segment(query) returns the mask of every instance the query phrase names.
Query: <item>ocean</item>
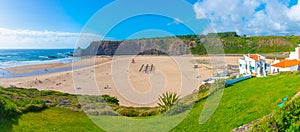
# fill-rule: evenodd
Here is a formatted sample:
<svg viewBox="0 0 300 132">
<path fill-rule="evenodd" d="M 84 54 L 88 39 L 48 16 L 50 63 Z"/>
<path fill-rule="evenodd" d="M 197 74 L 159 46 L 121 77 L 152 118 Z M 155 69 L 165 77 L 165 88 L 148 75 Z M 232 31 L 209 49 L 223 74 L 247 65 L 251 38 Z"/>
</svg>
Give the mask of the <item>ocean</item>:
<svg viewBox="0 0 300 132">
<path fill-rule="evenodd" d="M 0 49 L 0 69 L 3 69 L 11 67 L 29 65 L 38 64 L 42 64 L 56 62 L 65 63 L 69 63 L 73 61 L 74 59 L 72 56 L 74 49 Z"/>
</svg>

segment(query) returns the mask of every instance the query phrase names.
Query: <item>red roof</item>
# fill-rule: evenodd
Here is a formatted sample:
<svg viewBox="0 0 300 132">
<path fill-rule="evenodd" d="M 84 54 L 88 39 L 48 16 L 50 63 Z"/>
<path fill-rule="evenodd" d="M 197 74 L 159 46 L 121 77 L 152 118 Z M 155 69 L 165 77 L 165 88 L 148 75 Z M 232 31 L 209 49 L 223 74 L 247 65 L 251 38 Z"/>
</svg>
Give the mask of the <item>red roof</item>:
<svg viewBox="0 0 300 132">
<path fill-rule="evenodd" d="M 251 58 L 252 59 L 256 61 L 259 61 L 259 56 L 256 54 L 249 54 L 251 55 L 246 55 L 246 56 Z"/>
<path fill-rule="evenodd" d="M 259 59 L 258 55 L 254 54 L 250 54 L 250 58 L 251 58 L 256 61 L 258 61 L 258 57 Z"/>
<path fill-rule="evenodd" d="M 292 60 L 284 60 L 278 63 L 272 65 L 272 66 L 277 67 L 284 68 L 294 66 L 299 65 L 300 63 L 298 60 L 294 59 Z"/>
</svg>

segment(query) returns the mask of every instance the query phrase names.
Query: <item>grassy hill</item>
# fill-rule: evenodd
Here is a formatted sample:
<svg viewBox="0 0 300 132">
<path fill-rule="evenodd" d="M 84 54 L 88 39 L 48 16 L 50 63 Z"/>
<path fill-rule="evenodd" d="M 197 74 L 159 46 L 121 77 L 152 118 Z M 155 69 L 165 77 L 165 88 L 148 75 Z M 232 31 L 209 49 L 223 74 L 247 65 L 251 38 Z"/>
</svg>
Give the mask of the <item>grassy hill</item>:
<svg viewBox="0 0 300 132">
<path fill-rule="evenodd" d="M 259 122 L 255 122 L 250 128 L 250 130 L 254 132 L 259 131 L 292 131 L 290 132 L 296 131 L 300 131 L 300 118 L 299 120 L 300 112 L 300 97 L 298 97 L 296 98 L 290 102 L 287 102 L 283 107 L 278 110 L 276 110 L 269 115 L 262 118 L 257 121 Z"/>
<path fill-rule="evenodd" d="M 225 89 L 223 95 L 222 99 L 217 109 L 214 114 L 205 124 L 201 125 L 198 124 L 200 112 L 204 106 L 205 100 L 196 104 L 192 111 L 185 120 L 180 123 L 177 127 L 173 129 L 174 131 L 179 130 L 195 130 L 195 129 L 203 131 L 230 131 L 235 128 L 248 123 L 261 117 L 269 114 L 275 109 L 279 109 L 277 105 L 283 97 L 288 97 L 290 98 L 297 93 L 296 92 L 300 90 L 300 77 L 297 75 L 279 75 L 275 76 L 270 76 L 263 78 L 253 78 L 233 85 Z"/>
<path fill-rule="evenodd" d="M 132 117 L 131 118 L 119 116 L 101 116 L 91 115 L 87 116 L 81 112 L 70 111 L 69 108 L 53 107 L 49 107 L 33 112 L 28 112 L 10 117 L 5 117 L 0 119 L 0 126 L 1 130 L 12 131 L 36 131 L 38 128 L 46 131 L 51 131 L 55 130 L 60 131 L 91 131 L 112 130 L 110 131 L 119 130 L 126 131 L 139 130 L 143 130 L 150 127 L 152 131 L 158 130 L 162 131 L 172 129 L 172 131 L 230 131 L 235 128 L 269 114 L 274 110 L 279 109 L 277 105 L 283 97 L 287 97 L 291 98 L 296 92 L 300 90 L 300 79 L 299 75 L 293 74 L 280 74 L 282 75 L 271 76 L 260 78 L 252 78 L 228 87 L 224 90 L 223 95 L 218 107 L 210 119 L 206 123 L 199 125 L 199 116 L 205 104 L 206 100 L 202 100 L 196 103 L 190 112 L 185 112 L 180 114 L 168 116 Z M 97 127 L 95 124 L 99 125 L 102 129 Z M 218 94 L 218 91 L 217 93 L 210 96 L 214 96 Z M 180 123 L 174 126 L 172 124 Z"/>
<path fill-rule="evenodd" d="M 224 53 L 229 54 L 236 54 L 259 53 L 269 53 L 288 52 L 293 51 L 296 46 L 297 48 L 297 44 L 300 43 L 300 36 L 249 36 L 251 37 L 243 36 L 239 36 L 234 32 L 227 32 L 223 33 L 219 33 L 213 34 L 213 33 L 206 35 L 188 35 L 176 36 L 187 43 L 191 43 L 191 41 L 194 45 L 190 47 L 191 52 L 194 54 L 198 54 L 200 55 L 207 54 L 206 50 L 207 48 L 211 48 L 213 47 L 209 47 L 210 43 L 215 42 L 221 42 L 224 49 Z"/>
<path fill-rule="evenodd" d="M 53 108 L 46 109 L 42 111 L 36 112 L 31 112 L 21 115 L 14 116 L 9 118 L 1 118 L 0 121 L 0 128 L 1 132 L 8 132 L 15 131 L 19 132 L 26 131 L 33 131 L 31 132 L 38 131 L 48 132 L 57 131 L 99 131 L 103 130 L 93 123 L 84 112 L 76 112 L 68 109 L 57 107 L 51 107 Z"/>
</svg>

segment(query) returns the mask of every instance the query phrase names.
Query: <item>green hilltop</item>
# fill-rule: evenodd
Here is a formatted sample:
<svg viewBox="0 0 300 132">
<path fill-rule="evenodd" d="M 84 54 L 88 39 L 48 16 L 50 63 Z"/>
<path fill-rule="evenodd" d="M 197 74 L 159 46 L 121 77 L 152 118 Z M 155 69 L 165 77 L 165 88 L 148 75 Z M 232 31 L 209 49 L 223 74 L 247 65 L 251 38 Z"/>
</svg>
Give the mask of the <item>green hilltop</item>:
<svg viewBox="0 0 300 132">
<path fill-rule="evenodd" d="M 209 43 L 213 41 L 212 40 L 221 42 L 224 50 L 225 55 L 226 54 L 235 54 L 258 53 L 269 53 L 288 52 L 294 50 L 294 49 L 300 41 L 300 36 L 292 36 L 294 35 L 288 36 L 248 36 L 244 35 L 240 36 L 235 32 L 226 32 L 222 33 L 210 33 L 206 35 L 187 35 L 175 36 L 180 39 L 186 41 L 186 43 L 195 43 L 190 48 L 190 49 L 193 54 L 204 55 L 202 54 L 207 54 L 206 49 L 206 48 L 210 48 Z"/>
</svg>

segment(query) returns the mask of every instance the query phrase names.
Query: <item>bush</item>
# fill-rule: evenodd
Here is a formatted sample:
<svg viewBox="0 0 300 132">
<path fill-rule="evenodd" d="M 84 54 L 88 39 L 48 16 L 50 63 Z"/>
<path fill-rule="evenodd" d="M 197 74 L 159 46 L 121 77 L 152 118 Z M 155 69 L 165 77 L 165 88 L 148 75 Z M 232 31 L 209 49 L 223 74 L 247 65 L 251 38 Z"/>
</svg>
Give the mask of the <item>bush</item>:
<svg viewBox="0 0 300 132">
<path fill-rule="evenodd" d="M 232 75 L 234 76 L 230 76 L 230 77 L 226 79 L 229 80 L 233 80 L 237 78 L 237 76 L 236 75 Z"/>
<path fill-rule="evenodd" d="M 165 93 L 161 96 L 158 98 L 159 103 L 158 104 L 161 108 L 161 112 L 167 111 L 171 109 L 172 106 L 176 103 L 179 98 L 176 93 L 173 93 L 167 92 Z"/>
<path fill-rule="evenodd" d="M 153 116 L 157 115 L 161 112 L 160 111 L 154 108 L 151 108 L 148 110 L 140 112 L 138 116 L 140 117 Z"/>
<path fill-rule="evenodd" d="M 300 71 L 296 71 L 292 74 L 299 75 L 300 73 Z"/>
<path fill-rule="evenodd" d="M 118 114 L 112 111 L 103 111 L 99 113 L 99 115 L 103 115 L 112 116 L 118 116 Z"/>
<path fill-rule="evenodd" d="M 197 97 L 196 101 L 199 101 L 209 96 L 209 92 L 208 94 L 209 89 L 202 89 L 198 91 Z"/>
<path fill-rule="evenodd" d="M 0 117 L 6 117 L 15 115 L 21 112 L 18 108 L 16 104 L 14 102 L 7 98 L 0 95 Z"/>
<path fill-rule="evenodd" d="M 291 102 L 286 104 L 281 108 L 273 113 L 271 117 L 265 117 L 261 119 L 258 123 L 254 124 L 252 128 L 251 127 L 251 131 L 299 131 L 300 127 L 299 122 L 300 124 L 300 97 L 298 97 Z"/>
<path fill-rule="evenodd" d="M 120 114 L 120 115 L 130 117 L 141 117 L 152 116 L 160 114 L 160 108 L 158 107 L 128 107 L 120 106 L 118 107 L 114 110 Z"/>
<path fill-rule="evenodd" d="M 100 112 L 96 110 L 88 110 L 84 112 L 88 113 L 87 114 L 95 116 L 98 116 Z"/>
<path fill-rule="evenodd" d="M 42 110 L 47 107 L 46 106 L 45 104 L 29 104 L 25 106 L 25 110 L 22 112 L 34 112 Z"/>
<path fill-rule="evenodd" d="M 290 75 L 294 73 L 290 71 L 283 71 L 285 72 L 281 72 L 278 74 L 283 75 Z"/>
<path fill-rule="evenodd" d="M 119 101 L 116 97 L 112 97 L 108 95 L 102 95 L 102 96 L 106 103 L 111 104 L 119 105 Z"/>
<path fill-rule="evenodd" d="M 207 89 L 211 87 L 211 84 L 207 83 L 201 85 L 200 84 L 199 91 L 203 89 Z"/>
<path fill-rule="evenodd" d="M 55 92 L 50 90 L 42 90 L 41 92 L 40 90 L 40 95 L 43 96 L 51 95 L 55 94 Z"/>
<path fill-rule="evenodd" d="M 132 107 L 124 107 L 117 109 L 117 111 L 120 115 L 124 116 L 133 117 L 137 117 L 140 113 L 137 111 Z"/>
<path fill-rule="evenodd" d="M 179 102 L 175 104 L 170 110 L 165 113 L 165 115 L 175 115 L 183 112 L 191 108 L 191 107 L 182 103 L 179 103 Z"/>
</svg>

